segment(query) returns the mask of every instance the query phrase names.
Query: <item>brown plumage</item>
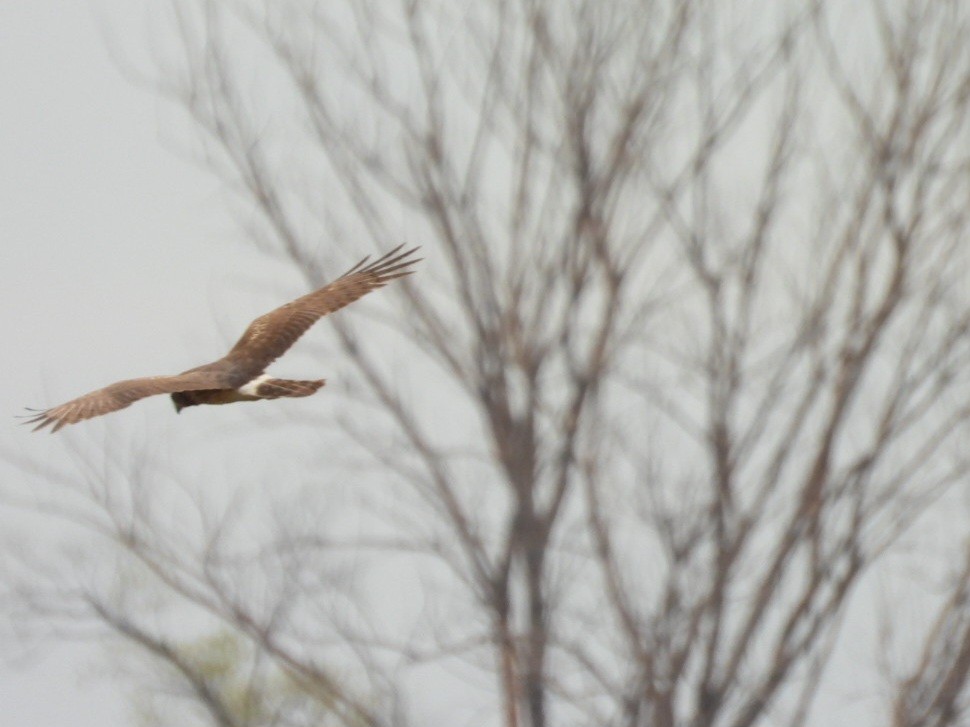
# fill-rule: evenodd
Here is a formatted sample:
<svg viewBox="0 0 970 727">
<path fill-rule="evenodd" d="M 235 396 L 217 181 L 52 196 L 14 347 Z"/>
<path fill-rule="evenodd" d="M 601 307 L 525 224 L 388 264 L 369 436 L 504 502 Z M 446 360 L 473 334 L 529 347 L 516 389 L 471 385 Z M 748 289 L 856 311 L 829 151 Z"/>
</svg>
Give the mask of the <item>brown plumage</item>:
<svg viewBox="0 0 970 727">
<path fill-rule="evenodd" d="M 52 432 L 64 426 L 124 408 L 140 399 L 159 394 L 170 394 L 177 411 L 187 406 L 309 396 L 325 384 L 324 380 L 298 381 L 271 378 L 264 374 L 265 368 L 290 348 L 316 321 L 395 279 L 411 274 L 411 266 L 420 260 L 413 257 L 418 247 L 401 252 L 403 244 L 368 265 L 368 256 L 329 285 L 280 307 L 254 320 L 226 356 L 216 361 L 173 376 L 158 376 L 121 381 L 58 406 L 28 416 L 25 424 L 36 424 L 34 431 L 53 425 Z"/>
</svg>

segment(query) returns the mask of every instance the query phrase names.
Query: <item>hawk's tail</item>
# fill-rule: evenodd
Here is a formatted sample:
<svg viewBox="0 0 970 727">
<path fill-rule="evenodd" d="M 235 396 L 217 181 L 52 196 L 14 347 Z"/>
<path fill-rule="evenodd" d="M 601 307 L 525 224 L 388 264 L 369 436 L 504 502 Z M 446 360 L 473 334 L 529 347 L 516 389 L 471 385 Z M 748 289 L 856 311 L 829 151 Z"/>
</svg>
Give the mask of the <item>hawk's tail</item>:
<svg viewBox="0 0 970 727">
<path fill-rule="evenodd" d="M 258 397 L 266 399 L 273 399 L 283 397 L 305 397 L 313 394 L 325 384 L 325 380 L 299 380 L 267 379 L 259 384 L 255 392 Z"/>
</svg>

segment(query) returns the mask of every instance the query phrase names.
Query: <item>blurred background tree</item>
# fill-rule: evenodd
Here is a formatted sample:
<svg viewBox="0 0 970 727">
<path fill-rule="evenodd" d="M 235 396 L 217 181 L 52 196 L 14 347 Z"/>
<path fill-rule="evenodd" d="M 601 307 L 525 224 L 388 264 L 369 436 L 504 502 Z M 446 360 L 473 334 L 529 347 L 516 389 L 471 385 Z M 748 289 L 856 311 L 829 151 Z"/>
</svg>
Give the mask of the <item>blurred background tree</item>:
<svg viewBox="0 0 970 727">
<path fill-rule="evenodd" d="M 210 479 L 169 472 L 171 463 L 134 450 L 103 463 L 78 453 L 85 486 L 77 490 L 78 473 L 35 470 L 41 479 L 72 484 L 78 496 L 56 510 L 111 541 L 118 567 L 72 587 L 48 566 L 42 589 L 33 570 L 15 594 L 36 615 L 102 625 L 165 665 L 212 724 L 415 725 L 461 681 L 466 685 L 448 720 L 505 725 L 725 726 L 828 724 L 847 683 L 873 688 L 861 672 L 882 680 L 872 724 L 955 725 L 966 719 L 969 656 L 965 508 L 970 372 L 967 216 L 970 212 L 970 7 L 956 0 L 865 3 L 672 0 L 259 2 L 174 0 L 144 80 L 180 105 L 200 136 L 194 153 L 230 187 L 249 243 L 300 273 L 307 289 L 320 286 L 360 253 L 386 250 L 403 240 L 424 246 L 421 270 L 368 302 L 370 318 L 335 317 L 327 343 L 309 342 L 331 367 L 333 407 L 299 419 L 299 431 L 333 456 L 293 460 L 255 477 L 257 487 L 224 500 L 206 493 Z M 873 571 L 906 591 L 905 562 L 931 527 L 947 532 L 943 551 L 916 558 L 943 595 L 918 602 L 937 611 L 916 624 L 878 597 Z M 217 642 L 192 641 L 185 619 L 220 629 Z M 243 688 L 240 674 L 253 666 L 270 681 Z M 119 586 L 118 570 L 138 575 Z"/>
</svg>

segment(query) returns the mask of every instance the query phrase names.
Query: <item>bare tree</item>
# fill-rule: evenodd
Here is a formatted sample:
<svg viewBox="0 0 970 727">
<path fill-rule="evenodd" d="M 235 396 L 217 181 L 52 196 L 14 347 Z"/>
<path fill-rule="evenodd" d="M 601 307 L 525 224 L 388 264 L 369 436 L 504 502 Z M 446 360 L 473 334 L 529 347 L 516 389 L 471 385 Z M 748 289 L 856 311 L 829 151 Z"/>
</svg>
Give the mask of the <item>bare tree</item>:
<svg viewBox="0 0 970 727">
<path fill-rule="evenodd" d="M 315 432 L 368 454 L 381 483 L 402 498 L 393 508 L 371 499 L 363 538 L 287 514 L 257 549 L 240 550 L 246 507 L 198 508 L 198 543 L 184 543 L 144 471 L 92 482 L 93 521 L 153 586 L 248 640 L 255 652 L 320 697 L 334 719 L 348 725 L 409 724 L 414 704 L 436 698 L 411 692 L 405 665 L 473 663 L 494 681 L 494 722 L 506 725 L 803 725 L 818 719 L 819 695 L 845 677 L 826 671 L 833 655 L 855 636 L 840 629 L 866 575 L 935 502 L 968 483 L 970 300 L 966 290 L 970 199 L 970 11 L 959 1 L 874 0 L 865 9 L 804 3 L 627 0 L 315 3 L 183 2 L 171 5 L 176 43 L 159 42 L 157 87 L 180 103 L 202 135 L 202 158 L 239 193 L 253 244 L 294 266 L 311 288 L 325 281 L 319 239 L 344 252 L 384 248 L 404 237 L 425 247 L 426 268 L 394 292 L 401 304 L 366 323 L 335 320 L 333 346 L 360 387 L 343 392 L 346 415 L 303 422 Z M 898 681 L 885 708 L 899 724 L 959 724 L 967 669 L 965 571 L 948 596 L 911 677 Z M 423 612 L 414 631 L 379 624 L 386 612 L 332 571 L 351 552 L 408 562 L 442 604 Z M 108 589 L 84 589 L 88 614 L 180 672 L 214 724 L 237 724 L 203 679 L 170 643 L 178 624 L 147 626 Z M 333 486 L 326 465 L 308 465 L 302 476 Z M 284 709 L 278 723 L 300 723 Z"/>
<path fill-rule="evenodd" d="M 970 684 L 970 612 L 968 605 L 968 589 L 970 585 L 970 559 L 964 558 L 962 567 L 956 574 L 950 591 L 933 619 L 922 651 L 903 677 L 895 685 L 892 717 L 894 725 L 950 725 L 965 720 L 968 709 L 967 691 Z"/>
</svg>

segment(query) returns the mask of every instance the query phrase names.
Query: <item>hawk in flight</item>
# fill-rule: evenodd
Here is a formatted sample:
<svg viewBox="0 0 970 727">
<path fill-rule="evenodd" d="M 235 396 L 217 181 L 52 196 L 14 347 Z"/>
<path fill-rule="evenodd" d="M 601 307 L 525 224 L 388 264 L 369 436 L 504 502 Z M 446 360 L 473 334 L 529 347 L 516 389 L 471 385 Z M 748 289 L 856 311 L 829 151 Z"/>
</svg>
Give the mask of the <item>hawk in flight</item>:
<svg viewBox="0 0 970 727">
<path fill-rule="evenodd" d="M 270 312 L 253 321 L 233 348 L 221 359 L 173 376 L 157 376 L 122 381 L 47 410 L 27 415 L 26 424 L 36 424 L 34 431 L 53 425 L 54 433 L 64 426 L 122 409 L 140 399 L 159 394 L 170 394 L 177 411 L 187 406 L 310 396 L 325 384 L 324 380 L 299 381 L 272 378 L 264 372 L 266 367 L 284 353 L 321 317 L 338 310 L 393 280 L 411 274 L 411 266 L 420 260 L 413 257 L 417 247 L 402 252 L 402 244 L 370 264 L 368 256 L 330 284 Z"/>
</svg>

